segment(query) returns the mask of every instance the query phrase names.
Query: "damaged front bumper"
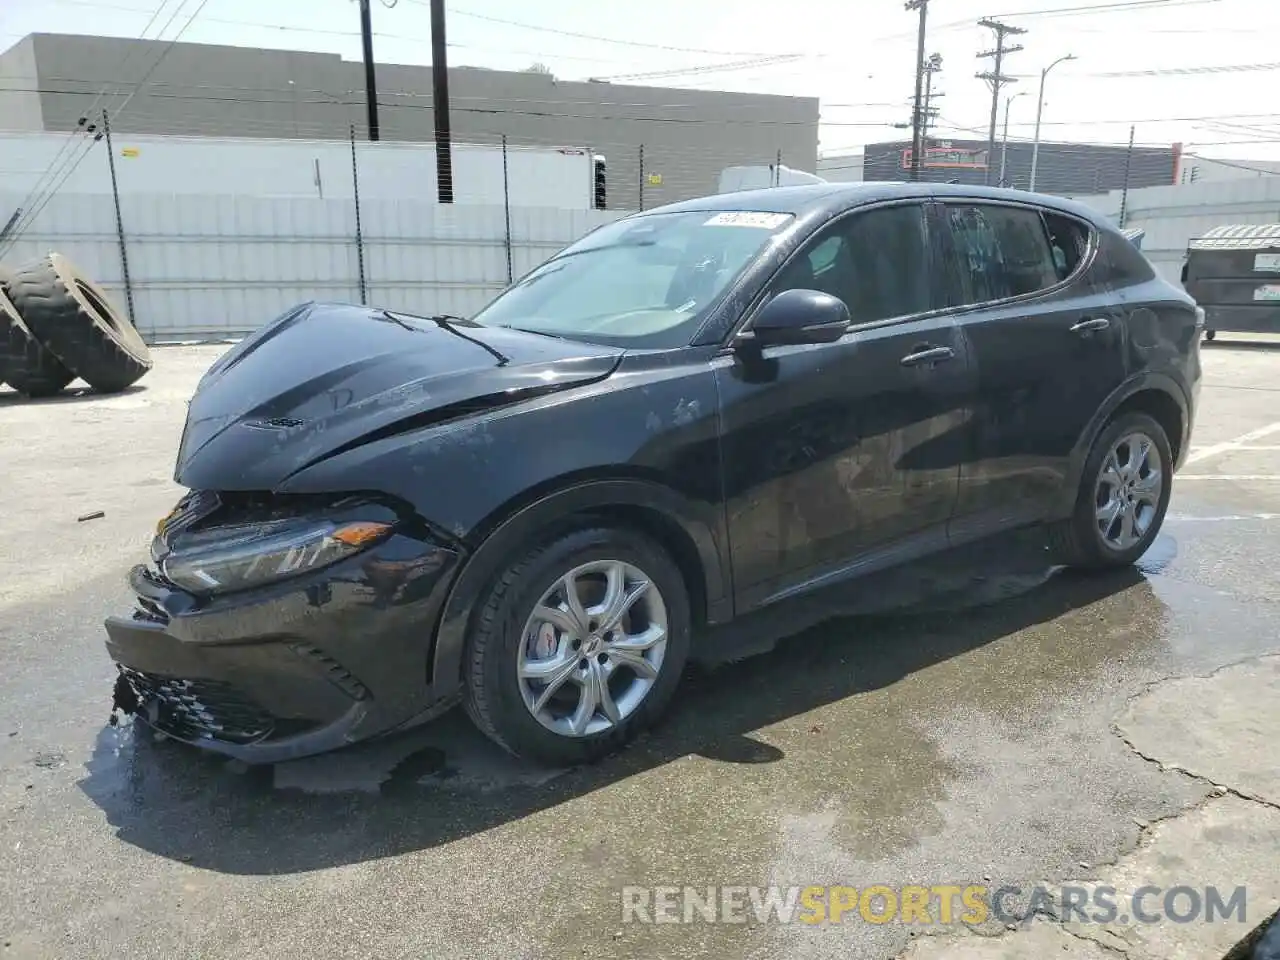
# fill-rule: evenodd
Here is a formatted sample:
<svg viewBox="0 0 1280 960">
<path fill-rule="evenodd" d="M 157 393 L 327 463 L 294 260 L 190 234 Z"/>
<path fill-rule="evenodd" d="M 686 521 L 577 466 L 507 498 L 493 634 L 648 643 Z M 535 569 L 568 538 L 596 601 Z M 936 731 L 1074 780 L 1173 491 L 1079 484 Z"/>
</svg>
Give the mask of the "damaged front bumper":
<svg viewBox="0 0 1280 960">
<path fill-rule="evenodd" d="M 323 752 L 425 720 L 451 707 L 457 684 L 432 685 L 430 674 L 432 639 L 459 556 L 453 548 L 399 533 L 369 551 L 307 575 L 225 595 L 200 598 L 182 590 L 141 565 L 131 571 L 130 582 L 139 602 L 133 616 L 107 619 L 107 650 L 119 669 L 113 706 L 176 739 L 251 763 L 271 763 Z"/>
</svg>

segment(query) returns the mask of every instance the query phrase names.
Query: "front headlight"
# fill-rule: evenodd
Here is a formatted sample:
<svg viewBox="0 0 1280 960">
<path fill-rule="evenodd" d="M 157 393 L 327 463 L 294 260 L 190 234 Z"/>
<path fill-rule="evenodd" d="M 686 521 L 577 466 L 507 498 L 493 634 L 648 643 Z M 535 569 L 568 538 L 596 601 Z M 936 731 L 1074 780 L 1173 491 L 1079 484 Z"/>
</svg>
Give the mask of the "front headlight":
<svg viewBox="0 0 1280 960">
<path fill-rule="evenodd" d="M 156 559 L 163 576 L 176 585 L 197 594 L 223 593 L 247 588 L 313 571 L 358 553 L 385 538 L 392 530 L 391 524 L 371 521 L 342 522 L 285 520 L 216 528 L 184 535 L 172 551 Z"/>
</svg>

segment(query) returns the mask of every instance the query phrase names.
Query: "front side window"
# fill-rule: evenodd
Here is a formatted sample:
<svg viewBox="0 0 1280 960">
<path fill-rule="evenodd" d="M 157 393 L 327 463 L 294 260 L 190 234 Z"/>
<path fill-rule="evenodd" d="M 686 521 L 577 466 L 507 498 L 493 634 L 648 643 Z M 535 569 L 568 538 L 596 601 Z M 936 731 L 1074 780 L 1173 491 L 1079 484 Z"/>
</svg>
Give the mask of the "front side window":
<svg viewBox="0 0 1280 960">
<path fill-rule="evenodd" d="M 1069 252 L 1060 249 L 1057 258 L 1050 245 L 1044 222 L 1037 211 L 1025 208 L 978 204 L 964 205 L 946 206 L 946 219 L 950 230 L 959 290 L 953 292 L 954 305 L 980 304 L 1030 294 L 1054 285 L 1072 269 Z"/>
<path fill-rule="evenodd" d="M 512 328 L 569 339 L 640 348 L 664 348 L 686 345 L 723 293 L 793 218 L 791 214 L 738 211 L 704 211 L 650 215 L 622 220 L 595 231 L 514 284 L 473 319 L 484 325 Z"/>
<path fill-rule="evenodd" d="M 844 300 L 855 326 L 924 312 L 930 309 L 930 286 L 922 204 L 906 204 L 872 209 L 851 215 L 823 229 L 789 262 L 770 285 L 770 296 L 789 289 L 816 289 Z"/>
</svg>

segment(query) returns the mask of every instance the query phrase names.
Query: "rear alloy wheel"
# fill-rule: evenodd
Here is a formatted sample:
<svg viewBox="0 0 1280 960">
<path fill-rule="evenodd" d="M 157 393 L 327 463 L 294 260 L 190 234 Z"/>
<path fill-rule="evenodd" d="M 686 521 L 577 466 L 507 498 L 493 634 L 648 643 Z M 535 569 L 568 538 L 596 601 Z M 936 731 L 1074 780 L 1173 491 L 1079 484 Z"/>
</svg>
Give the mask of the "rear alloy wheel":
<svg viewBox="0 0 1280 960">
<path fill-rule="evenodd" d="M 1170 499 L 1173 458 L 1167 436 L 1159 423 L 1144 413 L 1124 414 L 1107 426 L 1096 440 L 1085 466 L 1073 517 L 1051 528 L 1051 545 L 1061 561 L 1069 565 L 1088 568 L 1104 568 L 1127 565 L 1138 559 L 1159 533 Z"/>
<path fill-rule="evenodd" d="M 559 766 L 592 760 L 620 746 L 661 714 L 672 696 L 687 657 L 690 630 L 687 592 L 678 568 L 657 545 L 633 533 L 609 528 L 574 532 L 532 552 L 505 572 L 496 584 L 469 640 L 466 710 L 482 731 L 515 755 Z"/>
<path fill-rule="evenodd" d="M 1107 548 L 1117 553 L 1123 553 L 1131 549 L 1145 538 L 1160 511 L 1160 500 L 1165 480 L 1165 470 L 1154 440 L 1139 430 L 1119 437 L 1103 460 L 1095 485 L 1095 514 L 1099 535 Z"/>
</svg>

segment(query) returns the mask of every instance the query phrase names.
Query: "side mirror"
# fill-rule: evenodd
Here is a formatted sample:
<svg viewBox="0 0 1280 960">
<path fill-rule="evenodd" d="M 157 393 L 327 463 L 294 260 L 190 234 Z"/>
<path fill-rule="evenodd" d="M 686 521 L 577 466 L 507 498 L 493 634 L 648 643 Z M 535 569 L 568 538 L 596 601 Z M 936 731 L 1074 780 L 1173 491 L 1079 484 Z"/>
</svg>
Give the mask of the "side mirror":
<svg viewBox="0 0 1280 960">
<path fill-rule="evenodd" d="M 840 298 L 812 289 L 791 289 L 779 293 L 759 311 L 750 329 L 756 347 L 783 345 L 829 343 L 841 339 L 851 322 L 850 310 Z"/>
</svg>

